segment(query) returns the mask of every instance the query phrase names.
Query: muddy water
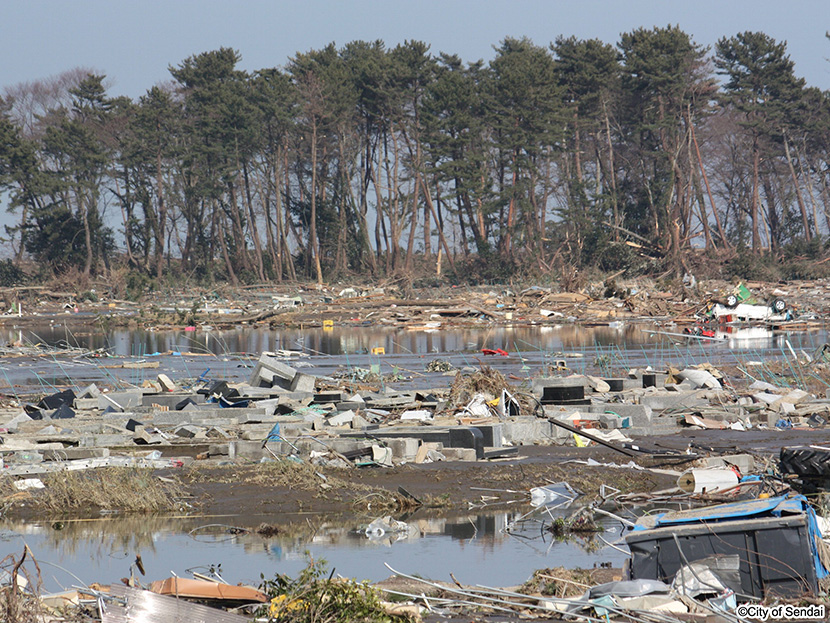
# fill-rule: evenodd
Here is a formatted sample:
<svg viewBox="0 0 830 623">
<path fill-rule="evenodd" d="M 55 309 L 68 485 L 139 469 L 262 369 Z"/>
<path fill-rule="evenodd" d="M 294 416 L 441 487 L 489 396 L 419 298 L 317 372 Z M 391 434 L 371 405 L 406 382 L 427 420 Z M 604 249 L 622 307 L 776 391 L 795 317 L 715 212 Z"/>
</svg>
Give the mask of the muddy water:
<svg viewBox="0 0 830 623">
<path fill-rule="evenodd" d="M 136 554 L 141 554 L 147 581 L 168 577 L 172 574 L 189 577 L 190 570 L 205 573 L 212 568 L 220 568 L 225 581 L 258 584 L 261 574 L 272 578 L 277 572 L 294 576 L 307 565 L 308 556 L 328 561 L 329 568 L 344 576 L 375 581 L 392 575 L 385 563 L 402 572 L 447 581 L 451 572 L 463 583 L 503 586 L 521 584 L 537 569 L 559 566 L 591 568 L 604 562 L 620 568 L 626 555 L 593 537 L 555 540 L 537 519 L 518 521 L 527 509 L 438 518 L 425 515 L 403 517 L 410 528 L 409 534 L 366 534 L 367 517 L 343 523 L 323 522 L 315 516 L 295 517 L 287 534 L 267 538 L 241 530 L 275 518 L 233 518 L 110 518 L 95 520 L 0 525 L 0 552 L 19 555 L 27 543 L 42 569 L 46 590 L 55 591 L 84 582 L 116 582 L 129 575 Z M 621 524 L 610 520 L 603 524 L 605 541 L 614 542 L 620 538 Z"/>
<path fill-rule="evenodd" d="M 246 380 L 260 351 L 297 350 L 290 364 L 316 375 L 355 374 L 376 365 L 380 373 L 394 373 L 403 380 L 392 384 L 398 389 L 448 386 L 452 378 L 423 370 L 430 361 L 439 357 L 459 368 L 487 363 L 519 382 L 562 362 L 570 370 L 619 377 L 635 366 L 683 366 L 701 362 L 746 364 L 785 356 L 789 349 L 811 353 L 827 340 L 826 332 L 778 334 L 756 329 L 725 334 L 714 340 L 698 340 L 652 333 L 654 326 L 628 325 L 580 329 L 574 325 L 409 331 L 368 327 L 281 331 L 242 329 L 231 331 L 84 331 L 55 325 L 32 330 L 2 329 L 0 343 L 63 345 L 106 353 L 107 357 L 89 358 L 67 350 L 37 356 L 30 350 L 15 354 L 10 347 L 0 359 L 0 386 L 4 392 L 43 391 L 69 386 L 79 388 L 93 382 L 119 387 L 136 386 L 164 371 L 176 381 L 197 378 Z M 322 523 L 319 517 L 175 519 L 128 518 L 0 525 L 0 555 L 19 554 L 27 543 L 42 566 L 49 591 L 86 582 L 112 582 L 129 575 L 131 563 L 140 552 L 149 580 L 220 566 L 227 581 L 258 583 L 260 574 L 296 573 L 306 565 L 305 552 L 327 560 L 341 575 L 376 581 L 390 576 L 384 562 L 403 572 L 446 580 L 450 571 L 463 583 L 507 586 L 525 581 L 535 569 L 558 566 L 587 567 L 609 562 L 618 568 L 627 556 L 597 539 L 556 542 L 534 521 L 523 522 L 506 531 L 524 510 L 441 518 L 426 516 L 403 518 L 415 528 L 407 538 L 370 538 L 359 532 L 360 525 L 374 518 L 357 518 L 345 524 Z M 249 532 L 231 533 L 227 525 L 252 528 L 261 522 L 276 523 L 290 520 L 309 529 L 265 539 Z M 126 369 L 117 367 L 125 361 L 159 362 L 157 369 Z M 620 525 L 609 521 L 603 538 L 614 543 L 620 537 Z M 484 356 L 482 348 L 504 349 L 509 356 Z M 370 354 L 374 348 L 383 348 L 384 355 Z M 205 523 L 225 524 L 207 530 Z"/>
</svg>

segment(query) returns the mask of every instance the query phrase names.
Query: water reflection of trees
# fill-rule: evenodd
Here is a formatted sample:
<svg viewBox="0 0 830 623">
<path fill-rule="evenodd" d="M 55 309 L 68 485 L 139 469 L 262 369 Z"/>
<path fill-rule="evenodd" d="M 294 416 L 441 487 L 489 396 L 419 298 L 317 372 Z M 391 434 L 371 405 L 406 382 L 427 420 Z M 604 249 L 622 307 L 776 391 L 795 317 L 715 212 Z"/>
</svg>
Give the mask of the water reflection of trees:
<svg viewBox="0 0 830 623">
<path fill-rule="evenodd" d="M 322 515 L 314 520 L 294 518 L 269 524 L 267 517 L 244 518 L 222 518 L 220 524 L 213 519 L 193 517 L 122 516 L 91 519 L 72 519 L 30 523 L 6 522 L 2 528 L 6 534 L 16 533 L 24 537 L 35 536 L 39 541 L 38 548 L 62 552 L 63 557 L 71 557 L 81 553 L 95 557 L 131 556 L 140 551 L 155 552 L 161 535 L 190 535 L 193 541 L 230 543 L 244 548 L 245 552 L 274 554 L 274 545 L 281 552 L 302 552 L 312 543 L 352 547 L 372 544 L 360 530 L 367 522 L 358 518 L 328 518 Z M 406 518 L 415 529 L 417 537 L 448 537 L 460 543 L 474 540 L 491 545 L 505 537 L 502 530 L 511 516 L 507 513 L 493 512 L 473 515 Z M 264 537 L 256 531 L 263 524 L 276 527 L 276 534 Z"/>
<path fill-rule="evenodd" d="M 193 332 L 175 331 L 150 331 L 130 329 L 115 329 L 108 332 L 77 330 L 71 333 L 60 325 L 37 327 L 22 332 L 23 338 L 31 342 L 52 345 L 66 344 L 87 349 L 109 349 L 117 356 L 138 356 L 167 351 L 206 353 L 223 356 L 233 353 L 257 353 L 282 349 L 334 355 L 367 353 L 376 346 L 384 346 L 386 354 L 422 354 L 478 351 L 482 348 L 502 348 L 511 352 L 554 351 L 566 349 L 625 344 L 635 345 L 653 340 L 636 325 L 626 325 L 623 330 L 607 327 L 587 327 L 569 324 L 557 325 L 456 327 L 446 325 L 437 330 L 410 330 L 406 327 L 392 328 L 374 326 L 364 327 L 335 327 L 331 332 L 318 329 L 290 329 L 275 331 L 264 329 L 242 329 Z M 1 334 L 9 344 L 21 338 L 21 331 L 8 329 Z"/>
</svg>

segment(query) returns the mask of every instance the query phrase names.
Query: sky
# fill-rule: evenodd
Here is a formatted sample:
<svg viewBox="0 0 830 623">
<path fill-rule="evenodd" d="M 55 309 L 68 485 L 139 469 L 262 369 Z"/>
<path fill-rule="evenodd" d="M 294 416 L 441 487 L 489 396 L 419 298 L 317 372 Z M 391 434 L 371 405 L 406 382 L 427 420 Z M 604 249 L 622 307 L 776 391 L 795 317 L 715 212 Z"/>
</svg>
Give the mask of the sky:
<svg viewBox="0 0 830 623">
<path fill-rule="evenodd" d="M 446 52 L 459 55 L 465 62 L 493 59 L 495 47 L 506 37 L 528 37 L 538 45 L 548 45 L 561 35 L 616 44 L 622 34 L 643 27 L 677 25 L 697 43 L 712 48 L 719 39 L 747 31 L 761 31 L 780 42 L 786 40 L 797 76 L 805 78 L 808 85 L 830 91 L 830 42 L 825 35 L 830 28 L 830 4 L 823 0 L 472 0 L 135 0 L 0 0 L 0 96 L 5 88 L 45 79 L 79 67 L 107 76 L 108 95 L 138 99 L 153 86 L 171 80 L 169 69 L 191 56 L 222 47 L 234 48 L 241 54 L 240 68 L 248 71 L 283 66 L 294 54 L 324 47 L 333 41 L 338 47 L 355 40 L 383 40 L 389 48 L 410 39 L 427 42 L 433 53 Z M 5 211 L 7 197 L 0 195 L 0 229 L 16 219 Z M 0 242 L 0 257 L 8 254 L 8 245 Z"/>
<path fill-rule="evenodd" d="M 268 0 L 5 0 L 0 11 L 0 89 L 21 83 L 40 80 L 80 66 L 107 75 L 110 96 L 127 95 L 135 100 L 153 86 L 170 79 L 168 67 L 177 65 L 190 56 L 221 47 L 232 47 L 241 54 L 240 68 L 251 71 L 284 65 L 292 55 L 334 43 L 341 46 L 350 41 L 381 39 L 390 47 L 409 39 L 428 42 L 433 53 L 454 52 L 466 61 L 492 60 L 495 46 L 506 37 L 528 37 L 539 45 L 548 45 L 560 35 L 617 43 L 621 34 L 642 27 L 678 25 L 699 44 L 712 47 L 719 38 L 747 31 L 762 31 L 778 41 L 786 41 L 797 75 L 806 79 L 808 85 L 830 90 L 830 42 L 824 35 L 830 28 L 830 5 L 824 0 L 750 0 L 466 0 Z"/>
</svg>

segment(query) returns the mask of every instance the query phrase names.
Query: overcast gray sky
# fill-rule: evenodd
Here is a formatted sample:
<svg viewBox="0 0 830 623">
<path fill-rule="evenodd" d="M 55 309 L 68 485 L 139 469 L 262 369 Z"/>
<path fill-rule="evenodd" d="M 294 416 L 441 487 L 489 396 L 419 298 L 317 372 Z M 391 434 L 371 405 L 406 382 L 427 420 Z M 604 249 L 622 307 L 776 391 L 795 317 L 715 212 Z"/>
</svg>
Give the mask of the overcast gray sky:
<svg viewBox="0 0 830 623">
<path fill-rule="evenodd" d="M 679 2 L 667 0 L 469 0 L 339 0 L 252 0 L 235 2 L 215 0 L 5 0 L 0 11 L 0 88 L 51 76 L 76 67 L 87 67 L 109 76 L 110 95 L 127 95 L 135 99 L 155 84 L 169 79 L 168 65 L 176 65 L 189 56 L 224 46 L 236 48 L 242 55 L 242 69 L 252 70 L 283 65 L 293 53 L 321 47 L 333 41 L 339 46 L 356 39 L 382 39 L 390 47 L 407 39 L 424 40 L 435 54 L 441 51 L 457 53 L 466 61 L 492 58 L 494 46 L 506 36 L 527 36 L 539 45 L 547 45 L 560 35 L 594 38 L 616 44 L 620 34 L 639 28 L 677 24 L 700 44 L 711 46 L 720 38 L 748 30 L 762 31 L 779 41 L 786 40 L 796 71 L 809 85 L 830 90 L 830 43 L 824 35 L 830 28 L 830 2 L 814 0 L 701 0 Z"/>
</svg>

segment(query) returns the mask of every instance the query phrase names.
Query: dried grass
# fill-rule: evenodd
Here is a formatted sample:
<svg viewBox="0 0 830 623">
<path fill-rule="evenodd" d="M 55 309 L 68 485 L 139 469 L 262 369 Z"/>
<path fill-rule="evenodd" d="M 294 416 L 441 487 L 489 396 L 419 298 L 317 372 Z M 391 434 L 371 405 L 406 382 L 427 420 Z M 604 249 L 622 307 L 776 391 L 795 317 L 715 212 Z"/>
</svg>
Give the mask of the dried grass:
<svg viewBox="0 0 830 623">
<path fill-rule="evenodd" d="M 516 386 L 512 385 L 503 374 L 486 365 L 481 365 L 480 370 L 469 374 L 457 373 L 453 381 L 449 394 L 449 404 L 456 408 L 465 407 L 476 394 L 488 395 L 494 398 L 499 398 L 503 389 L 505 389 L 514 396 L 519 403 L 523 415 L 534 413 L 536 405 L 534 400 L 519 391 Z"/>
<path fill-rule="evenodd" d="M 7 573 L 12 580 L 9 584 L 0 588 L 0 620 L 9 623 L 30 623 L 43 620 L 43 614 L 41 604 L 37 594 L 42 584 L 40 570 L 36 562 L 32 557 L 32 562 L 35 568 L 33 572 L 27 569 L 24 564 L 30 549 L 25 545 L 22 555 L 18 559 L 11 553 L 0 561 L 0 571 Z M 23 586 L 27 587 L 24 591 Z"/>
<path fill-rule="evenodd" d="M 488 394 L 494 397 L 499 396 L 503 388 L 509 390 L 510 386 L 503 374 L 483 364 L 479 370 L 470 374 L 457 373 L 450 389 L 449 401 L 456 406 L 462 406 L 467 404 L 475 394 Z"/>
<path fill-rule="evenodd" d="M 58 472 L 47 475 L 42 479 L 46 487 L 33 495 L 30 505 L 43 512 L 60 514 L 70 512 L 98 510 L 109 510 L 133 513 L 154 513 L 174 511 L 180 508 L 180 500 L 186 495 L 179 483 L 159 479 L 151 469 L 129 468 L 107 468 L 94 470 Z"/>
<path fill-rule="evenodd" d="M 375 488 L 341 478 L 333 474 L 331 469 L 326 470 L 308 463 L 286 459 L 252 465 L 233 465 L 205 468 L 201 466 L 193 467 L 187 472 L 186 480 L 194 483 L 200 482 L 253 485 L 265 488 L 281 488 L 300 491 L 319 491 L 322 485 L 329 485 L 323 489 L 352 492 L 363 492 L 374 491 Z"/>
<path fill-rule="evenodd" d="M 560 598 L 571 598 L 581 596 L 587 589 L 596 583 L 592 576 L 593 570 L 581 569 L 569 569 L 562 567 L 547 569 L 536 570 L 530 579 L 522 587 L 521 592 L 529 594 L 538 594 Z"/>
</svg>

